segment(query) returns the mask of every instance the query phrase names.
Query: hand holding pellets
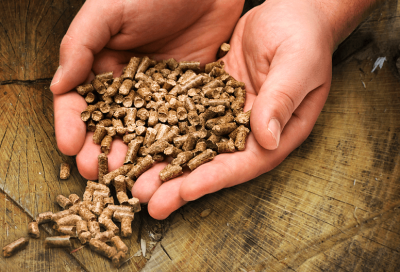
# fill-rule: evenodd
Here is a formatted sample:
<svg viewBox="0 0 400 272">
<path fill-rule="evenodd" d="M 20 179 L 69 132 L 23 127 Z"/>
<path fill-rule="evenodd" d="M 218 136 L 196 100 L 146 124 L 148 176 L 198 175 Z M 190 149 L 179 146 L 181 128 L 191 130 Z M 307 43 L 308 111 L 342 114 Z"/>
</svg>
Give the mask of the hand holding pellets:
<svg viewBox="0 0 400 272">
<path fill-rule="evenodd" d="M 246 138 L 250 131 L 249 127 L 250 111 L 243 112 L 246 93 L 243 83 L 236 80 L 225 72 L 223 62 L 219 61 L 207 64 L 203 73 L 198 62 L 178 62 L 173 59 L 158 62 L 147 57 L 139 58 L 133 56 L 120 77 L 114 78 L 112 72 L 97 75 L 92 83 L 77 87 L 78 93 L 85 97 L 89 104 L 81 115 L 82 120 L 87 123 L 87 130 L 94 131 L 93 142 L 99 144 L 103 153 L 99 159 L 99 182 L 108 185 L 118 176 L 122 175 L 117 183 L 125 178 L 133 181 L 153 165 L 154 161 L 163 161 L 166 155 L 175 159 L 160 172 L 160 179 L 164 182 L 183 174 L 183 167 L 187 166 L 192 170 L 211 160 L 219 153 L 227 153 L 244 150 Z M 104 158 L 109 153 L 112 139 L 121 136 L 128 147 L 124 165 L 118 169 L 107 174 L 104 170 Z"/>
</svg>

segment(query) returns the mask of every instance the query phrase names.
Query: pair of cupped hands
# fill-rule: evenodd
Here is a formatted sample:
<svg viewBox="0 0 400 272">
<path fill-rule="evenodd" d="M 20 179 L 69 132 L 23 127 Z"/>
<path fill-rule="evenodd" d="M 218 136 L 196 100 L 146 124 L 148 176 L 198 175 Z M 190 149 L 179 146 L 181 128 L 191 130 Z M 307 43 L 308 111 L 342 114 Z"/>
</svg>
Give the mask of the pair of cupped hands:
<svg viewBox="0 0 400 272">
<path fill-rule="evenodd" d="M 158 60 L 173 58 L 177 60 L 196 60 L 204 64 L 214 61 L 219 46 L 228 40 L 232 48 L 223 59 L 226 71 L 235 78 L 245 83 L 247 93 L 244 111 L 252 110 L 250 122 L 252 127 L 244 151 L 227 154 L 221 154 L 192 172 L 185 170 L 184 175 L 164 183 L 159 179 L 159 173 L 167 163 L 158 163 L 139 177 L 132 190 L 133 196 L 139 198 L 142 203 L 148 203 L 148 210 L 151 216 L 162 220 L 183 205 L 204 195 L 248 181 L 274 168 L 308 137 L 327 98 L 331 80 L 331 58 L 335 44 L 330 26 L 317 8 L 308 1 L 288 0 L 268 0 L 260 6 L 254 8 L 240 18 L 244 0 L 202 0 L 182 1 L 174 0 L 152 1 L 106 1 L 88 0 L 75 17 L 62 41 L 60 49 L 60 65 L 52 81 L 51 90 L 54 96 L 55 130 L 59 150 L 67 155 L 76 155 L 77 166 L 82 176 L 90 180 L 97 179 L 97 158 L 100 153 L 100 146 L 93 144 L 92 133 L 86 131 L 85 123 L 81 121 L 80 114 L 87 106 L 83 98 L 73 90 L 76 86 L 92 80 L 94 75 L 113 70 L 115 76 L 119 76 L 131 57 L 147 55 Z M 119 138 L 112 143 L 109 155 L 109 171 L 114 170 L 122 165 L 128 147 Z"/>
</svg>

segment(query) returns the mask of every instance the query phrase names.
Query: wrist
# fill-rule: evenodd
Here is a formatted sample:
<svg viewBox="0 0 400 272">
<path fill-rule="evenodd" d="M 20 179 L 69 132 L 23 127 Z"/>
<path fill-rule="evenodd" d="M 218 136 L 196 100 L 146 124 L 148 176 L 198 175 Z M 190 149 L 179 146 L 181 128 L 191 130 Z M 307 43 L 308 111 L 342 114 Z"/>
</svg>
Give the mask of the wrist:
<svg viewBox="0 0 400 272">
<path fill-rule="evenodd" d="M 386 0 L 341 0 L 337 1 L 333 0 L 311 0 L 310 3 L 319 9 L 321 18 L 326 22 L 332 37 L 333 49 L 336 49 L 339 44 L 348 37 L 357 26 L 376 8 L 383 4 Z"/>
</svg>

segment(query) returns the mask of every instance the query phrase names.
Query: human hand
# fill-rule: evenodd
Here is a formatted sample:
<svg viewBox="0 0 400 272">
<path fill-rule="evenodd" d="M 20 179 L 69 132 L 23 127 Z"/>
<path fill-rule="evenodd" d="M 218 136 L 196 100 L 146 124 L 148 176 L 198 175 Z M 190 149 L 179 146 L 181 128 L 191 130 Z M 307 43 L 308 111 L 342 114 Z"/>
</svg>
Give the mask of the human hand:
<svg viewBox="0 0 400 272">
<path fill-rule="evenodd" d="M 156 165 L 141 176 L 133 187 L 133 193 L 143 202 L 147 202 L 150 215 L 158 219 L 163 219 L 188 201 L 194 200 L 204 195 L 245 182 L 275 168 L 292 151 L 304 141 L 311 131 L 328 95 L 331 79 L 331 61 L 334 45 L 330 30 L 319 11 L 306 1 L 295 1 L 269 0 L 264 4 L 249 11 L 238 23 L 231 39 L 231 50 L 224 59 L 225 68 L 233 77 L 246 83 L 247 92 L 245 110 L 251 110 L 251 132 L 247 140 L 245 151 L 228 154 L 220 154 L 212 160 L 191 172 L 162 184 L 158 176 L 159 172 L 167 163 L 161 163 Z"/>
<path fill-rule="evenodd" d="M 77 86 L 94 78 L 94 74 L 98 74 L 109 71 L 114 71 L 114 76 L 119 76 L 131 57 L 136 56 L 149 55 L 154 59 L 166 59 L 173 57 L 178 60 L 194 60 L 206 63 L 214 60 L 218 46 L 229 38 L 240 15 L 244 0 L 220 0 L 216 1 L 208 0 L 192 0 L 189 6 L 186 2 L 176 0 L 154 1 L 107 1 L 87 0 L 71 24 L 61 43 L 60 52 L 60 66 L 53 79 L 51 87 L 54 97 L 55 131 L 58 146 L 61 152 L 67 155 L 76 155 L 77 164 L 80 174 L 88 179 L 97 179 L 97 157 L 100 153 L 100 147 L 94 144 L 92 138 L 93 133 L 87 133 L 85 124 L 80 120 L 80 114 L 86 107 L 86 103 L 83 98 L 74 91 L 69 91 Z M 112 144 L 111 151 L 108 156 L 109 160 L 109 170 L 111 171 L 122 165 L 128 147 L 119 139 L 115 139 Z"/>
</svg>

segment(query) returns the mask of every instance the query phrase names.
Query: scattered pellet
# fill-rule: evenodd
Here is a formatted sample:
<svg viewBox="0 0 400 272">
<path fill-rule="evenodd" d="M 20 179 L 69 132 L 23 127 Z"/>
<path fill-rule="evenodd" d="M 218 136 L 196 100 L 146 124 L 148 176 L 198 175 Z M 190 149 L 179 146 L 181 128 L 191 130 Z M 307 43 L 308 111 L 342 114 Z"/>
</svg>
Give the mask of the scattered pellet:
<svg viewBox="0 0 400 272">
<path fill-rule="evenodd" d="M 103 203 L 104 207 L 107 207 L 109 205 L 114 205 L 114 198 L 112 197 L 106 197 L 104 198 L 103 199 Z"/>
<path fill-rule="evenodd" d="M 121 236 L 123 237 L 127 237 L 131 236 L 132 232 L 131 223 L 132 222 L 134 218 L 134 214 L 133 212 L 117 210 L 117 211 L 114 212 L 113 217 L 116 221 L 121 222 Z"/>
<path fill-rule="evenodd" d="M 71 210 L 69 208 L 68 210 L 64 210 L 53 214 L 52 212 L 50 219 L 45 223 L 52 221 L 55 222 L 69 215 L 73 214 Z M 36 222 L 38 219 L 37 217 Z M 38 220 L 39 225 L 40 224 Z"/>
<path fill-rule="evenodd" d="M 84 232 L 87 232 L 88 230 L 88 222 L 84 220 L 80 220 L 76 222 L 76 231 L 78 235 Z"/>
<path fill-rule="evenodd" d="M 204 217 L 203 218 L 208 216 L 211 212 L 213 210 L 209 209 L 207 209 L 201 212 L 200 217 Z"/>
<path fill-rule="evenodd" d="M 63 234 L 67 235 L 71 237 L 77 237 L 77 235 L 76 226 L 62 226 L 54 225 L 54 229 L 59 232 Z"/>
<path fill-rule="evenodd" d="M 109 185 L 114 178 L 119 175 L 126 175 L 131 169 L 132 168 L 132 164 L 126 164 L 128 165 L 124 165 L 117 169 L 113 171 L 108 173 L 108 174 L 103 177 L 103 180 L 105 185 Z"/>
<path fill-rule="evenodd" d="M 122 264 L 124 260 L 126 257 L 126 253 L 125 253 L 122 251 L 118 251 L 118 253 L 112 257 L 112 262 L 114 266 L 114 267 L 119 268 Z"/>
<path fill-rule="evenodd" d="M 128 253 L 129 249 L 126 245 L 121 239 L 119 236 L 115 236 L 111 238 L 111 241 L 116 248 L 118 252 L 122 252 L 121 251 L 126 254 Z"/>
<path fill-rule="evenodd" d="M 6 258 L 10 257 L 19 251 L 23 249 L 28 245 L 29 241 L 29 239 L 23 237 L 3 247 L 3 256 Z"/>
<path fill-rule="evenodd" d="M 176 165 L 168 164 L 159 174 L 161 181 L 165 182 L 169 180 L 179 176 L 183 174 L 182 168 L 180 165 Z"/>
<path fill-rule="evenodd" d="M 171 161 L 171 165 L 179 165 L 183 166 L 184 165 L 193 158 L 193 152 L 189 151 L 187 151 L 179 153 L 175 159 Z"/>
<path fill-rule="evenodd" d="M 80 201 L 79 203 L 73 205 L 67 210 L 71 213 L 69 214 L 78 214 L 79 210 L 79 205 Z"/>
<path fill-rule="evenodd" d="M 135 181 L 128 177 L 124 177 L 124 181 L 126 186 L 126 189 L 129 191 L 131 191 L 133 186 L 135 182 Z"/>
<path fill-rule="evenodd" d="M 112 259 L 113 256 L 117 254 L 117 251 L 115 247 L 111 247 L 109 246 L 105 243 L 99 240 L 95 239 L 91 239 L 89 243 L 90 248 L 94 251 L 110 259 Z"/>
<path fill-rule="evenodd" d="M 138 198 L 133 197 L 128 200 L 128 206 L 129 204 L 132 208 L 133 212 L 137 213 L 138 212 L 141 210 L 140 202 Z"/>
<path fill-rule="evenodd" d="M 71 247 L 70 236 L 68 235 L 64 235 L 66 236 L 60 236 L 46 237 L 45 242 L 45 247 L 48 248 L 58 248 Z"/>
<path fill-rule="evenodd" d="M 98 156 L 98 181 L 101 185 L 102 184 L 104 183 L 103 178 L 108 172 L 108 159 L 106 154 L 102 153 Z"/>
<path fill-rule="evenodd" d="M 207 150 L 198 155 L 192 159 L 187 163 L 187 165 L 192 171 L 201 165 L 207 162 L 212 160 L 216 155 L 216 152 L 210 149 L 207 149 Z"/>
<path fill-rule="evenodd" d="M 91 233 L 92 237 L 96 237 L 94 236 L 98 233 L 100 233 L 100 226 L 99 222 L 95 221 L 88 221 L 90 222 L 85 221 L 87 222 L 88 230 Z"/>
<path fill-rule="evenodd" d="M 81 244 L 85 244 L 89 242 L 92 238 L 92 234 L 88 231 L 84 232 L 83 232 L 78 235 L 78 239 L 80 240 Z"/>
<path fill-rule="evenodd" d="M 60 226 L 65 225 L 69 226 L 74 225 L 76 225 L 77 220 L 78 221 L 83 219 L 79 216 L 74 214 L 69 214 L 57 220 L 56 223 Z"/>
<path fill-rule="evenodd" d="M 56 198 L 57 203 L 64 209 L 67 209 L 73 205 L 73 204 L 68 197 L 67 199 L 66 197 L 62 195 L 58 195 Z"/>
<path fill-rule="evenodd" d="M 70 176 L 70 165 L 68 163 L 64 162 L 62 164 L 61 162 L 60 171 L 60 179 L 65 180 L 69 178 Z"/>
<path fill-rule="evenodd" d="M 131 169 L 126 175 L 132 179 L 135 178 L 137 178 L 143 173 L 147 170 L 153 165 L 154 161 L 150 155 L 148 155 L 141 160 L 134 166 Z"/>
<path fill-rule="evenodd" d="M 50 210 L 49 212 L 44 212 L 37 215 L 35 220 L 39 225 L 41 224 L 48 223 L 52 221 L 53 214 Z"/>
<path fill-rule="evenodd" d="M 111 240 L 115 235 L 113 231 L 109 230 L 106 231 L 97 233 L 96 234 L 94 238 L 95 239 L 97 239 L 103 242 L 107 242 L 111 241 Z"/>
<path fill-rule="evenodd" d="M 218 153 L 230 153 L 235 152 L 235 145 L 232 139 L 228 139 L 230 140 L 226 142 L 221 142 L 216 144 L 218 149 Z"/>
<path fill-rule="evenodd" d="M 109 209 L 113 212 L 110 216 L 109 218 L 111 218 L 111 217 L 115 211 L 132 212 L 133 212 L 134 208 L 134 207 L 122 205 L 109 205 L 108 208 Z"/>
<path fill-rule="evenodd" d="M 220 47 L 217 54 L 217 58 L 219 59 L 223 57 L 228 53 L 230 49 L 230 45 L 226 43 L 223 43 Z"/>
<path fill-rule="evenodd" d="M 40 232 L 38 222 L 34 221 L 33 222 L 29 222 L 28 225 L 28 233 L 30 237 L 35 238 L 39 238 L 40 236 Z"/>
<path fill-rule="evenodd" d="M 143 142 L 139 140 L 141 139 L 135 138 L 137 139 L 134 139 L 129 143 L 127 152 L 125 157 L 124 164 L 133 163 L 136 161 L 137 154 L 142 143 Z"/>
<path fill-rule="evenodd" d="M 108 135 L 107 135 L 102 139 L 101 144 L 101 152 L 107 155 L 110 151 L 111 147 L 112 137 Z"/>
<path fill-rule="evenodd" d="M 80 217 L 84 220 L 88 221 L 92 221 L 96 219 L 97 218 L 96 215 L 91 212 L 88 207 L 87 207 L 83 204 L 81 204 L 78 212 Z"/>
<path fill-rule="evenodd" d="M 79 203 L 80 199 L 80 197 L 76 194 L 70 194 L 68 197 L 68 198 L 71 202 L 73 205 Z"/>
</svg>

